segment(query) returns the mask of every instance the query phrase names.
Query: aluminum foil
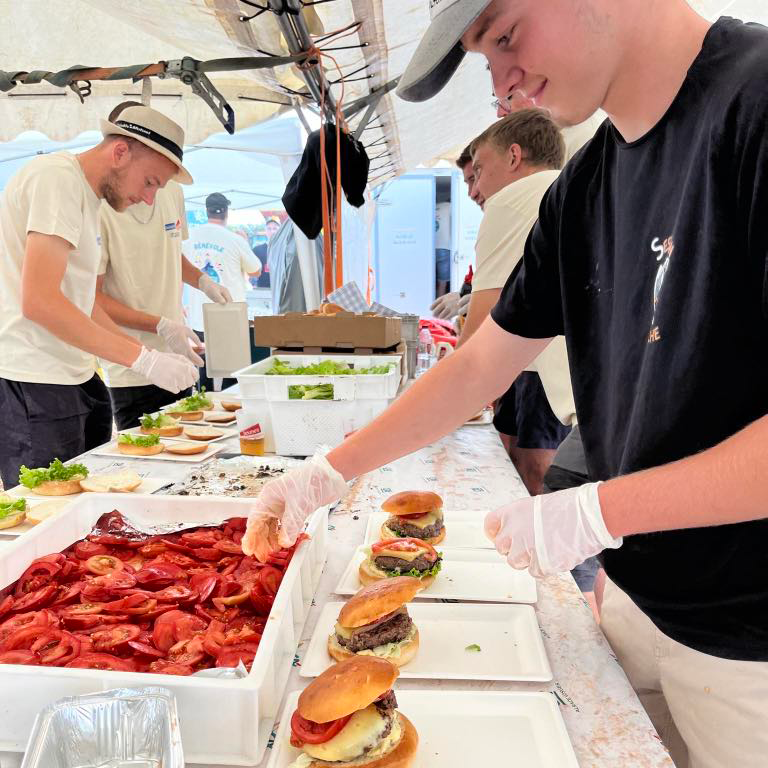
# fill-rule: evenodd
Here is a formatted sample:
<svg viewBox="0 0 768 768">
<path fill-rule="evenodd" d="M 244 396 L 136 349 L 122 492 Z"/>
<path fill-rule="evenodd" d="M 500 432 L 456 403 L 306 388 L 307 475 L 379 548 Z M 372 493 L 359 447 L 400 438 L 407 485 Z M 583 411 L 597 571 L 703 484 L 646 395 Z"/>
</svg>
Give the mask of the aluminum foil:
<svg viewBox="0 0 768 768">
<path fill-rule="evenodd" d="M 159 687 L 147 687 L 138 689 L 116 689 L 99 693 L 61 699 L 47 707 L 37 716 L 21 768 L 185 768 L 175 699 L 169 690 Z"/>
</svg>

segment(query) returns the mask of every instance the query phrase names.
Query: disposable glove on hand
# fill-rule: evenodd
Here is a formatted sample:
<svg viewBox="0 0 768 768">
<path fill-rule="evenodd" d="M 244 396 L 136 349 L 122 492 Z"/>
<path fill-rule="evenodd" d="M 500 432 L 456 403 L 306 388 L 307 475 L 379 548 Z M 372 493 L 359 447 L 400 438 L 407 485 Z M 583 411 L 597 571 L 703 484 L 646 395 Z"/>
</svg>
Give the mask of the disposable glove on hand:
<svg viewBox="0 0 768 768">
<path fill-rule="evenodd" d="M 142 347 L 140 354 L 130 367 L 131 370 L 149 380 L 151 384 L 160 387 L 173 393 L 177 393 L 190 387 L 198 381 L 199 375 L 198 368 L 184 356 L 172 353 L 163 353 L 153 349 Z"/>
<path fill-rule="evenodd" d="M 195 365 L 200 367 L 204 365 L 203 359 L 194 351 L 193 347 L 202 349 L 203 343 L 194 331 L 182 323 L 171 320 L 162 316 L 156 328 L 157 333 L 168 345 L 174 353 L 184 356 Z"/>
<path fill-rule="evenodd" d="M 457 310 L 457 314 L 460 316 L 465 316 L 468 314 L 471 297 L 471 292 L 461 297 L 458 301 Z"/>
<path fill-rule="evenodd" d="M 450 292 L 436 299 L 430 307 L 433 312 L 433 316 L 439 319 L 449 320 L 457 315 L 457 305 L 459 301 L 459 292 Z"/>
<path fill-rule="evenodd" d="M 517 569 L 527 569 L 537 578 L 570 570 L 588 558 L 608 548 L 614 549 L 621 546 L 623 538 L 613 538 L 607 529 L 601 511 L 598 493 L 599 483 L 591 483 L 575 488 L 519 500 L 489 513 L 485 520 L 485 532 L 500 554 L 505 555 L 509 565 Z"/>
<path fill-rule="evenodd" d="M 198 287 L 212 302 L 223 304 L 228 303 L 233 301 L 231 294 L 226 287 L 214 281 L 206 274 L 202 274 L 198 282 Z"/>
<path fill-rule="evenodd" d="M 246 533 L 242 540 L 242 550 L 247 555 L 255 555 L 258 560 L 265 562 L 269 553 L 280 547 L 289 547 L 295 542 L 307 519 L 317 509 L 340 499 L 348 492 L 348 486 L 341 474 L 335 470 L 323 455 L 317 454 L 301 465 L 266 484 L 255 501 L 248 519 Z"/>
</svg>

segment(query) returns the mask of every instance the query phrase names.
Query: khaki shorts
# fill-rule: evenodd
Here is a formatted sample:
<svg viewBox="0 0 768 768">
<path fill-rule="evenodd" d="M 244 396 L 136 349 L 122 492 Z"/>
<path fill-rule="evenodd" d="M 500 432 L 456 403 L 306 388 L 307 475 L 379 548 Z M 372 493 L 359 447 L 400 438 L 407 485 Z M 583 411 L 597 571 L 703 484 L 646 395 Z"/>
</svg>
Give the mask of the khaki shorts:
<svg viewBox="0 0 768 768">
<path fill-rule="evenodd" d="M 678 768 L 765 768 L 768 764 L 768 662 L 735 661 L 711 656 L 686 647 L 663 634 L 618 586 L 607 580 L 601 614 L 601 626 L 619 661 Z"/>
</svg>

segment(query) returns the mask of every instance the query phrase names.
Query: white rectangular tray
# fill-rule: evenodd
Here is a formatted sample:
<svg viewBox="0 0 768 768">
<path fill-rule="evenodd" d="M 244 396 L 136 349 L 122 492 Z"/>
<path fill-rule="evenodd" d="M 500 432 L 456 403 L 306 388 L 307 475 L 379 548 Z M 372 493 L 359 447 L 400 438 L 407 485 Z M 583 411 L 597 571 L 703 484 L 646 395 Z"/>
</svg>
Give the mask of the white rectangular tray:
<svg viewBox="0 0 768 768">
<path fill-rule="evenodd" d="M 413 724 L 420 738 L 416 757 L 410 768 L 472 768 L 510 765 L 519 768 L 579 768 L 569 737 L 554 697 L 548 693 L 459 691 L 443 690 L 428 691 L 395 689 L 399 709 Z M 287 768 L 301 752 L 290 745 L 290 720 L 298 699 L 298 691 L 287 698 L 268 768 Z"/>
<path fill-rule="evenodd" d="M 537 588 L 535 579 L 526 571 L 512 569 L 495 550 L 464 549 L 438 550 L 443 552 L 443 563 L 441 571 L 431 585 L 416 595 L 416 599 L 449 599 L 465 601 L 508 603 L 535 603 L 537 599 Z M 356 550 L 335 589 L 337 595 L 354 595 L 361 587 L 358 576 L 359 565 L 366 557 L 365 548 L 361 547 Z"/>
<path fill-rule="evenodd" d="M 125 455 L 119 452 L 116 440 L 90 451 L 93 454 L 114 457 L 125 459 L 150 460 L 189 463 L 187 462 L 197 463 L 205 461 L 226 447 L 222 444 L 206 446 L 206 450 L 200 454 L 186 455 L 172 454 L 164 451 L 156 455 L 144 456 Z M 165 439 L 161 439 L 160 443 L 165 442 Z"/>
<path fill-rule="evenodd" d="M 448 510 L 444 512 L 445 532 L 445 539 L 436 547 L 483 549 L 494 549 L 493 544 L 484 534 L 483 524 L 487 511 L 454 511 Z M 365 544 L 369 545 L 381 539 L 380 529 L 389 516 L 384 513 L 375 512 L 370 514 L 365 536 Z"/>
<path fill-rule="evenodd" d="M 0 664 L 0 701 L 4 704 L 0 721 L 0 751 L 23 752 L 37 712 L 62 697 L 111 689 L 160 685 L 172 691 L 176 698 L 186 761 L 193 763 L 251 767 L 262 760 L 291 670 L 297 645 L 325 562 L 327 547 L 327 508 L 322 508 L 311 518 L 308 528 L 310 539 L 300 546 L 285 574 L 251 670 L 247 678 L 222 680 L 207 678 Z M 234 516 L 247 516 L 251 501 L 216 497 L 186 497 L 128 494 L 86 494 L 69 507 L 67 513 L 44 521 L 27 535 L 5 543 L 0 550 L 0 589 L 17 579 L 34 558 L 61 550 L 88 534 L 101 514 L 117 509 L 139 524 L 150 525 L 160 522 L 217 523 Z"/>
<path fill-rule="evenodd" d="M 207 444 L 215 443 L 238 434 L 237 430 L 230 427 L 222 427 L 204 422 L 182 422 L 181 427 L 193 426 L 208 427 L 220 431 L 221 435 L 210 440 L 202 441 L 196 441 L 183 435 L 171 437 L 162 437 L 163 441 L 203 442 Z M 135 427 L 129 429 L 120 431 L 119 434 L 143 435 L 140 427 Z"/>
<path fill-rule="evenodd" d="M 408 605 L 408 610 L 419 632 L 419 650 L 414 659 L 400 669 L 400 678 L 546 682 L 553 678 L 534 610 L 530 605 L 481 605 L 473 604 L 413 603 Z M 300 674 L 304 677 L 315 677 L 334 663 L 327 650 L 327 637 L 333 633 L 338 614 L 345 603 L 327 603 L 323 608 L 310 643 L 301 663 Z M 480 650 L 467 650 L 468 646 L 479 646 Z"/>
<path fill-rule="evenodd" d="M 55 497 L 38 495 L 33 491 L 22 486 L 17 486 L 7 491 L 7 495 L 26 498 L 28 507 L 32 507 L 49 500 L 61 500 L 69 503 L 83 496 L 87 492 Z M 141 484 L 134 492 L 140 494 L 150 494 L 173 481 L 168 478 L 156 478 L 144 477 Z M 37 526 L 25 522 L 12 528 L 0 529 L 0 536 L 18 536 L 32 530 Z M 105 471 L 92 474 L 107 474 Z"/>
</svg>

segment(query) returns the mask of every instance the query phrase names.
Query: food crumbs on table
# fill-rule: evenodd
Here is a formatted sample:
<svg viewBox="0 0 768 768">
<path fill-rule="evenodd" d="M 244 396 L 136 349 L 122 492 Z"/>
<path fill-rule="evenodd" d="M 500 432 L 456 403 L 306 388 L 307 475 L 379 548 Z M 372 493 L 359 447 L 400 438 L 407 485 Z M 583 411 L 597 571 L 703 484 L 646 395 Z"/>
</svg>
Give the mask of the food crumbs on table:
<svg viewBox="0 0 768 768">
<path fill-rule="evenodd" d="M 471 645 L 466 646 L 465 651 L 472 652 L 481 652 L 481 648 L 479 645 L 475 644 L 471 644 Z"/>
</svg>

